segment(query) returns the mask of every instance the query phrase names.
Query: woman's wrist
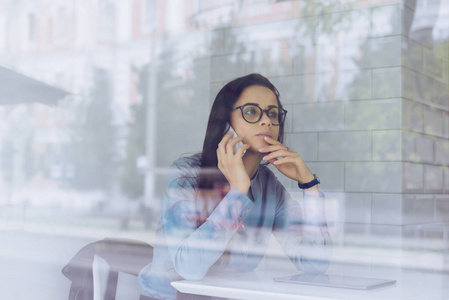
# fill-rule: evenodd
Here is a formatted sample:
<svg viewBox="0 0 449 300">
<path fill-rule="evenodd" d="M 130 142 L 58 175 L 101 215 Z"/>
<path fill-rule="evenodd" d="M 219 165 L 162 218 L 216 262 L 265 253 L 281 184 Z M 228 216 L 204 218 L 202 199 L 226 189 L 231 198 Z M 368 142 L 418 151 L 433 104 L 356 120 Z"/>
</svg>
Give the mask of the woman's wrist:
<svg viewBox="0 0 449 300">
<path fill-rule="evenodd" d="M 300 178 L 296 180 L 299 184 L 305 184 L 310 182 L 315 179 L 315 178 L 314 174 L 310 173 L 306 178 Z"/>
<path fill-rule="evenodd" d="M 230 185 L 231 188 L 234 188 L 238 190 L 244 194 L 247 195 L 249 190 L 250 185 L 242 184 L 238 184 L 240 185 Z"/>
</svg>

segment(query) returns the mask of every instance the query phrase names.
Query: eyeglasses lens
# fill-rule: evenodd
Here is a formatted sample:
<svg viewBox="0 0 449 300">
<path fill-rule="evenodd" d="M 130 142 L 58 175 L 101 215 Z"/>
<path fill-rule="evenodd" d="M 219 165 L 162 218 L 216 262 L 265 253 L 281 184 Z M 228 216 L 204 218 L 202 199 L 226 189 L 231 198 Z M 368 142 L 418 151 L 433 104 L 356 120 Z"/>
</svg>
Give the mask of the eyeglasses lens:
<svg viewBox="0 0 449 300">
<path fill-rule="evenodd" d="M 252 105 L 248 105 L 243 107 L 242 111 L 244 117 L 247 122 L 253 123 L 258 122 L 261 118 L 261 114 L 263 113 L 262 109 L 257 106 Z M 279 109 L 274 107 L 273 107 L 266 111 L 267 115 L 270 119 L 273 125 L 277 125 L 281 123 L 282 122 L 284 117 L 284 112 L 280 113 Z"/>
<path fill-rule="evenodd" d="M 248 106 L 243 107 L 242 111 L 244 117 L 247 122 L 257 122 L 259 119 L 261 112 L 260 107 L 250 105 Z"/>
</svg>

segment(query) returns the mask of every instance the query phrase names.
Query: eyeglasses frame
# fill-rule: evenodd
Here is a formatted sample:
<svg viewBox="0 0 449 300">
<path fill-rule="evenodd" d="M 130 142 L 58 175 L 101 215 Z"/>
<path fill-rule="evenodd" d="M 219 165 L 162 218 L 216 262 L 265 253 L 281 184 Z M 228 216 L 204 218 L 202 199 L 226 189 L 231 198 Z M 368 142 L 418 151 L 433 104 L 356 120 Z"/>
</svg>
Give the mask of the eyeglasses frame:
<svg viewBox="0 0 449 300">
<path fill-rule="evenodd" d="M 285 121 L 286 117 L 288 111 L 282 108 L 275 106 L 270 107 L 267 109 L 263 109 L 257 105 L 249 103 L 233 108 L 231 111 L 231 112 L 236 110 L 239 109 L 241 110 L 242 118 L 247 122 L 251 124 L 253 124 L 258 123 L 261 119 L 264 113 L 266 114 L 268 118 L 270 118 L 268 114 L 268 113 L 271 109 L 276 108 L 281 112 L 282 111 L 284 115 L 282 121 L 277 124 L 274 124 L 272 123 L 273 126 L 278 126 L 282 124 Z M 246 106 L 254 106 L 260 109 L 261 113 L 258 120 L 254 122 L 250 122 L 245 119 L 243 112 L 243 108 Z"/>
</svg>

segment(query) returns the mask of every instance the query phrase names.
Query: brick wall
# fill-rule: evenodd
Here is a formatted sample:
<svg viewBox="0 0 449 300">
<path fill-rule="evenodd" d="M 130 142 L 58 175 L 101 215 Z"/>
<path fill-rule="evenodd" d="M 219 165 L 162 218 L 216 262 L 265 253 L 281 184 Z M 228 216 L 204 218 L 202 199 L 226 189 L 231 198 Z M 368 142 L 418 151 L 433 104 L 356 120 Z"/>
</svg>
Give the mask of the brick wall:
<svg viewBox="0 0 449 300">
<path fill-rule="evenodd" d="M 268 23 L 218 29 L 221 47 L 215 47 L 210 56 L 211 100 L 226 81 L 255 71 L 269 77 L 281 92 L 282 99 L 288 111 L 286 144 L 298 151 L 322 180 L 321 188 L 340 203 L 342 220 L 347 223 L 387 225 L 423 224 L 449 221 L 449 91 L 447 41 L 440 44 L 423 44 L 409 36 L 405 27 L 415 8 L 405 3 L 352 7 L 325 15 L 300 15 L 296 18 Z M 286 186 L 293 188 L 294 182 L 281 178 Z"/>
</svg>

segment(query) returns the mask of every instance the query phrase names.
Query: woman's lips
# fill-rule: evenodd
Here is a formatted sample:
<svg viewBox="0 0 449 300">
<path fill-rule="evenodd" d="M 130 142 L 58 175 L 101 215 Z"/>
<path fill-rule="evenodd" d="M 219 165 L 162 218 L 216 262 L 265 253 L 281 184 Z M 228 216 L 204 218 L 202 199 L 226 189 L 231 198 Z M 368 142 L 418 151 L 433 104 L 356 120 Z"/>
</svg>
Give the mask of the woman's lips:
<svg viewBox="0 0 449 300">
<path fill-rule="evenodd" d="M 272 138 L 272 137 L 271 133 L 267 132 L 263 132 L 256 134 L 256 136 L 265 137 L 265 136 L 271 138 Z"/>
</svg>

